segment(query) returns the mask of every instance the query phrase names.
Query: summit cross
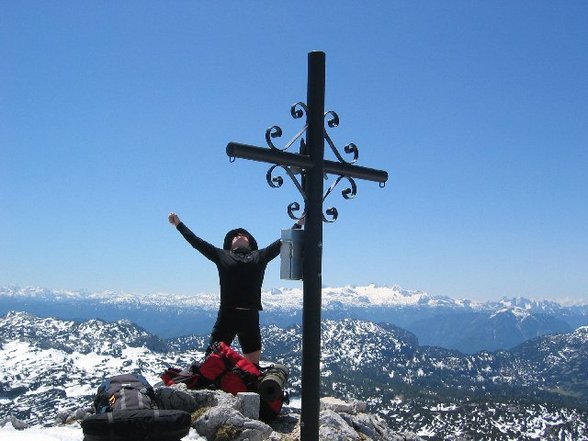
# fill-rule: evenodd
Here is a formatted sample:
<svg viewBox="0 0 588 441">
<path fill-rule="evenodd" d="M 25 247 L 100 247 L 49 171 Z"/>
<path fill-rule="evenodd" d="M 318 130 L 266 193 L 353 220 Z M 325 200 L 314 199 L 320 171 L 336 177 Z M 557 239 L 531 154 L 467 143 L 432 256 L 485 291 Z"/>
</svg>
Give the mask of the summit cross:
<svg viewBox="0 0 588 441">
<path fill-rule="evenodd" d="M 266 139 L 269 149 L 235 142 L 228 143 L 226 151 L 230 159 L 241 158 L 274 164 L 266 174 L 268 185 L 279 188 L 283 182 L 282 176 L 273 176 L 275 168 L 281 167 L 291 179 L 303 198 L 304 208 L 300 217 L 295 214 L 300 208 L 300 204 L 293 202 L 288 207 L 288 214 L 293 219 L 304 218 L 304 232 L 302 274 L 303 285 L 302 350 L 301 441 L 318 441 L 320 401 L 321 310 L 323 222 L 334 222 L 338 215 L 336 208 L 328 208 L 323 215 L 323 201 L 344 178 L 350 185 L 341 192 L 345 199 L 353 198 L 356 193 L 355 179 L 374 181 L 384 186 L 388 178 L 387 172 L 355 165 L 359 153 L 355 144 L 351 143 L 344 147 L 345 154 L 353 154 L 353 160 L 347 161 L 342 157 L 325 129 L 325 118 L 329 127 L 336 127 L 339 123 L 338 115 L 331 111 L 325 113 L 325 52 L 314 51 L 308 54 L 308 83 L 306 104 L 299 102 L 291 107 L 292 118 L 301 118 L 306 114 L 306 124 L 283 149 L 277 148 L 271 139 L 281 137 L 282 131 L 279 126 L 273 126 L 266 131 Z M 324 194 L 323 182 L 325 174 L 333 174 L 339 176 Z M 324 160 L 325 140 L 329 145 L 339 161 Z M 301 139 L 299 153 L 291 153 L 286 151 L 297 139 Z M 301 137 L 306 133 L 306 141 Z"/>
</svg>

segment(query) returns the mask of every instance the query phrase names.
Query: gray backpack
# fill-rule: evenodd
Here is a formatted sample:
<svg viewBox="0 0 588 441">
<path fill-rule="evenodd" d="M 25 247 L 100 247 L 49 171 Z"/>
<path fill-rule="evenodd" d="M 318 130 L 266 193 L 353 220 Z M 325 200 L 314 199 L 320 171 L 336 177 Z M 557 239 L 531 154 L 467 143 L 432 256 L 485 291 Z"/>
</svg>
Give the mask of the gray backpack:
<svg viewBox="0 0 588 441">
<path fill-rule="evenodd" d="M 142 375 L 138 374 L 121 374 L 105 379 L 99 387 L 94 402 L 94 406 L 98 414 L 121 410 L 157 409 L 154 391 L 152 387 Z"/>
</svg>

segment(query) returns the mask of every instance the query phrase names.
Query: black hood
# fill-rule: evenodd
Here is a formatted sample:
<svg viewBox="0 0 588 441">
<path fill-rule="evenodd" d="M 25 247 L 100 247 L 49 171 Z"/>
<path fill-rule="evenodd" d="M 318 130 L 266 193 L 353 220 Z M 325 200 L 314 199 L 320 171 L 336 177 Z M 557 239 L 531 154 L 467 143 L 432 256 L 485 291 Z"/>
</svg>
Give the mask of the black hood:
<svg viewBox="0 0 588 441">
<path fill-rule="evenodd" d="M 243 228 L 237 228 L 232 230 L 227 233 L 224 240 L 223 247 L 226 250 L 230 250 L 232 240 L 237 234 L 241 233 L 245 235 L 248 239 L 251 246 L 251 251 L 258 250 L 258 246 L 255 239 L 248 231 Z"/>
</svg>

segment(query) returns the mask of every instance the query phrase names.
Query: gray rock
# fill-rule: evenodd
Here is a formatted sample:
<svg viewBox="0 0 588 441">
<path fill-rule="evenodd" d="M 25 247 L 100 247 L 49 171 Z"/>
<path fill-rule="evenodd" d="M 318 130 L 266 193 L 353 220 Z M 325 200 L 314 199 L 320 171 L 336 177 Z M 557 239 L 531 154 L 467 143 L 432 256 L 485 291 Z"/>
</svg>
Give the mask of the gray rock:
<svg viewBox="0 0 588 441">
<path fill-rule="evenodd" d="M 63 410 L 61 411 L 60 411 L 56 414 L 55 419 L 56 424 L 64 424 L 70 415 L 72 413 L 68 410 Z"/>
<path fill-rule="evenodd" d="M 29 424 L 24 421 L 20 420 L 14 416 L 12 414 L 9 418 L 10 423 L 12 424 L 13 428 L 19 430 L 23 430 L 29 428 Z"/>
<path fill-rule="evenodd" d="M 65 421 L 65 424 L 70 424 L 77 421 L 82 421 L 85 417 L 91 413 L 90 410 L 92 409 L 83 408 L 79 408 L 70 413 L 70 414 Z"/>
<path fill-rule="evenodd" d="M 326 441 L 351 440 L 372 441 L 390 441 L 419 440 L 422 438 L 405 434 L 401 435 L 394 433 L 383 419 L 377 415 L 366 413 L 366 403 L 354 400 L 347 402 L 331 397 L 326 397 L 321 399 L 320 404 L 321 410 L 319 424 L 319 439 Z"/>
<path fill-rule="evenodd" d="M 94 407 L 90 407 L 80 408 L 82 407 L 72 410 L 63 410 L 58 412 L 55 417 L 55 424 L 59 425 L 70 424 L 74 422 L 83 420 L 87 415 L 94 413 Z"/>
<path fill-rule="evenodd" d="M 192 396 L 194 398 L 198 408 L 221 406 L 235 408 L 237 407 L 237 398 L 231 394 L 223 392 L 224 391 L 203 389 L 201 390 L 190 390 L 188 391 Z"/>
<path fill-rule="evenodd" d="M 155 391 L 156 401 L 160 409 L 171 409 L 182 410 L 191 413 L 198 409 L 200 405 L 193 395 L 187 391 L 179 388 L 165 387 L 161 387 Z"/>
<path fill-rule="evenodd" d="M 237 394 L 237 407 L 236 409 L 246 417 L 252 419 L 257 420 L 259 419 L 260 399 L 259 394 L 252 392 L 243 392 Z"/>
<path fill-rule="evenodd" d="M 360 436 L 339 414 L 332 410 L 329 409 L 321 411 L 319 419 L 319 439 L 327 441 L 360 441 Z"/>
<path fill-rule="evenodd" d="M 217 406 L 209 409 L 195 421 L 194 426 L 197 432 L 208 440 L 224 439 L 238 441 L 260 441 L 267 440 L 273 432 L 272 428 L 262 422 L 245 417 L 239 412 L 233 408 Z"/>
<path fill-rule="evenodd" d="M 320 399 L 320 410 L 332 410 L 336 412 L 343 412 L 349 414 L 355 414 L 366 411 L 367 406 L 365 402 L 354 400 L 348 402 L 332 397 L 325 397 Z"/>
<path fill-rule="evenodd" d="M 392 432 L 383 419 L 376 415 L 361 413 L 356 415 L 351 415 L 341 414 L 340 416 L 355 430 L 371 440 L 378 441 L 390 441 L 396 439 L 404 440 L 404 437 L 398 437 Z"/>
</svg>

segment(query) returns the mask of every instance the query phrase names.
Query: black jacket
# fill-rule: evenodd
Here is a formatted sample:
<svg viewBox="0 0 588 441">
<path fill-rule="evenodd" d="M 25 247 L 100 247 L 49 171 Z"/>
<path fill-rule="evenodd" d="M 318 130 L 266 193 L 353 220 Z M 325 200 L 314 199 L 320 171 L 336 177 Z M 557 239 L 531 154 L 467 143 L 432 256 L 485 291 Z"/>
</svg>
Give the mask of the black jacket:
<svg viewBox="0 0 588 441">
<path fill-rule="evenodd" d="M 262 310 L 261 299 L 261 289 L 267 264 L 280 254 L 281 241 L 277 240 L 267 247 L 260 250 L 240 250 L 232 251 L 218 248 L 198 237 L 183 223 L 179 223 L 176 228 L 190 244 L 204 256 L 216 264 L 219 273 L 220 293 L 220 308 L 244 308 Z"/>
</svg>

